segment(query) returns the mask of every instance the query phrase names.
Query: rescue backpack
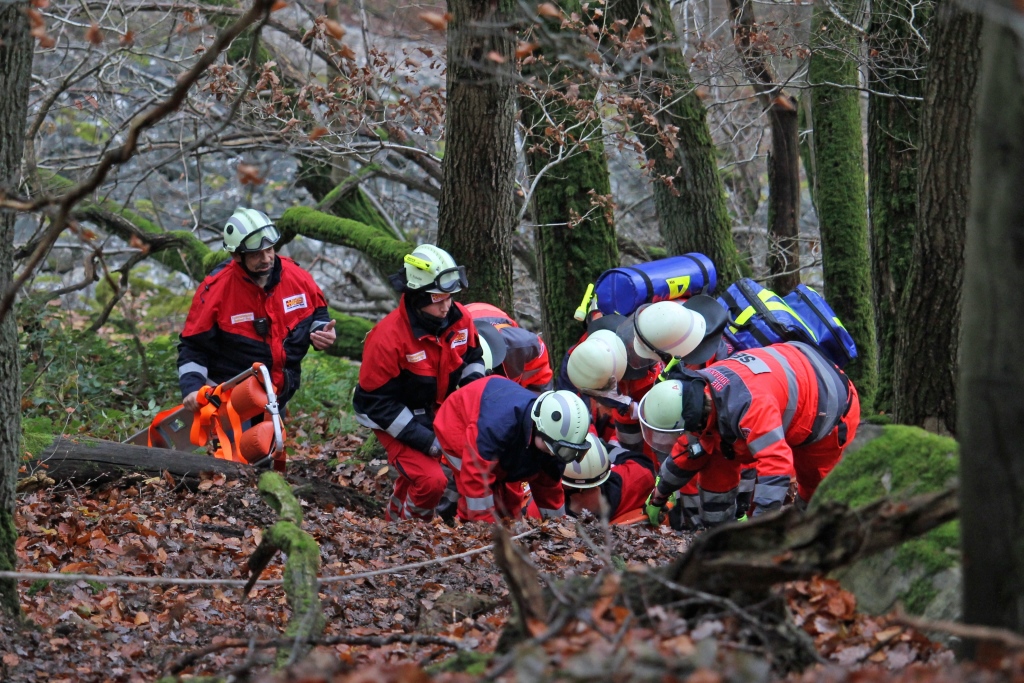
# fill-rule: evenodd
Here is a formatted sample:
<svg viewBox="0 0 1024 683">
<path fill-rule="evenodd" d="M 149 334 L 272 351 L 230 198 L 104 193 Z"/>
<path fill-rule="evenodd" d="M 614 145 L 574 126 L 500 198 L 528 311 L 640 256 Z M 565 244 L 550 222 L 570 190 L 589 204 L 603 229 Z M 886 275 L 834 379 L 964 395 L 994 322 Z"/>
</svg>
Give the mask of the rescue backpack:
<svg viewBox="0 0 1024 683">
<path fill-rule="evenodd" d="M 841 369 L 859 355 L 854 341 L 833 310 L 818 292 L 800 283 L 787 297 L 781 297 L 747 277 L 730 286 L 717 300 L 729 312 L 730 322 L 723 336 L 738 351 L 788 341 L 800 341 L 814 346 Z"/>
</svg>

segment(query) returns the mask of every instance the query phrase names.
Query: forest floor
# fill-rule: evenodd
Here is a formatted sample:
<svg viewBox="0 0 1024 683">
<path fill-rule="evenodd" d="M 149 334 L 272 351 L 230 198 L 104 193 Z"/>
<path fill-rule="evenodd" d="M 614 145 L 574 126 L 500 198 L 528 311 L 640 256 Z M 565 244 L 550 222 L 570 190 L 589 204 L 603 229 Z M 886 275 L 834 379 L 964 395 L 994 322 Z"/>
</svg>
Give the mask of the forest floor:
<svg viewBox="0 0 1024 683">
<path fill-rule="evenodd" d="M 357 459 L 358 435 L 345 435 L 291 457 L 287 477 L 303 499 L 304 527 L 321 546 L 321 578 L 380 572 L 319 586 L 327 628 L 311 655 L 287 669 L 273 674 L 274 649 L 291 615 L 281 586 L 258 586 L 244 600 L 237 586 L 36 581 L 20 583 L 24 622 L 0 621 L 0 680 L 12 683 L 47 681 L 151 681 L 167 675 L 228 677 L 234 680 L 418 681 L 479 680 L 496 675 L 503 680 L 740 681 L 771 681 L 786 677 L 777 655 L 756 638 L 757 605 L 743 607 L 726 602 L 699 617 L 683 617 L 684 599 L 678 605 L 651 605 L 642 620 L 614 601 L 619 570 L 648 570 L 685 551 L 692 537 L 644 525 L 608 528 L 595 519 L 513 523 L 509 529 L 544 578 L 600 581 L 599 598 L 562 627 L 537 634 L 511 654 L 494 653 L 511 611 L 509 588 L 491 553 L 492 529 L 484 524 L 386 523 L 380 514 L 391 487 L 386 461 Z M 65 485 L 20 496 L 17 513 L 19 570 L 28 571 L 200 579 L 247 579 L 246 562 L 277 515 L 259 497 L 253 480 L 206 479 L 189 491 L 169 476 L 148 480 L 127 480 L 98 489 Z M 853 596 L 824 578 L 779 587 L 795 622 L 813 642 L 820 663 L 801 673 L 788 672 L 788 680 L 875 681 L 1019 680 L 1024 666 L 1010 659 L 987 671 L 955 664 L 952 652 L 890 616 L 877 618 L 857 612 Z M 283 559 L 279 555 L 264 571 L 262 579 L 281 578 Z"/>
</svg>

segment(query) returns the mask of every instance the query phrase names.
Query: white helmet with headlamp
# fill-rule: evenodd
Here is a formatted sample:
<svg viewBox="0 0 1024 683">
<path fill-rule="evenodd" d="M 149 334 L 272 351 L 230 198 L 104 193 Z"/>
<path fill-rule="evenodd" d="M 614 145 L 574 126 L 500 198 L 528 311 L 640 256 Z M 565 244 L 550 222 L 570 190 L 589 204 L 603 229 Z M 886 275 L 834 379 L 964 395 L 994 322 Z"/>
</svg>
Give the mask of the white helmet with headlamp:
<svg viewBox="0 0 1024 683">
<path fill-rule="evenodd" d="M 415 248 L 413 252 L 404 257 L 404 267 L 407 289 L 415 291 L 422 291 L 439 294 L 452 294 L 469 287 L 464 266 L 458 266 L 448 252 L 432 244 L 423 244 Z"/>
</svg>

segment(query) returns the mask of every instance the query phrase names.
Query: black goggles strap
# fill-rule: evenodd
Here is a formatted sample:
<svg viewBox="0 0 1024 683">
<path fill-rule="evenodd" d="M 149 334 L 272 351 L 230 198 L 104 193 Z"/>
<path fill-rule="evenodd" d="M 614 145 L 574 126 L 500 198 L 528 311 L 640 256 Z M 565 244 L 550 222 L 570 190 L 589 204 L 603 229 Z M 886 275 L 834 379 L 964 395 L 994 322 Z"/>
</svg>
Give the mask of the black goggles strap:
<svg viewBox="0 0 1024 683">
<path fill-rule="evenodd" d="M 639 338 L 641 342 L 655 353 L 665 363 L 669 363 L 672 359 L 671 355 L 661 350 L 655 345 L 648 341 L 646 337 L 641 333 L 638 323 L 639 315 L 634 316 L 633 323 L 634 334 Z"/>
</svg>

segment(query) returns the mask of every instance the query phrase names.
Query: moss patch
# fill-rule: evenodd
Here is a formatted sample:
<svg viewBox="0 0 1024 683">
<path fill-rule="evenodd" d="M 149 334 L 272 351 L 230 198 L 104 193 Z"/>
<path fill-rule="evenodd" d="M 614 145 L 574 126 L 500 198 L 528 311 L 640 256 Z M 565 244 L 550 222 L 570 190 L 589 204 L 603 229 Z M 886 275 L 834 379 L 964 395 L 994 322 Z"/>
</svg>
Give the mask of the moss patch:
<svg viewBox="0 0 1024 683">
<path fill-rule="evenodd" d="M 828 501 L 838 501 L 854 507 L 861 506 L 883 497 L 899 499 L 929 492 L 943 490 L 956 480 L 958 472 L 958 445 L 953 439 L 936 435 L 916 427 L 889 425 L 881 428 L 880 435 L 863 446 L 846 454 L 843 460 L 824 481 L 813 499 L 812 508 Z M 960 558 L 959 546 L 960 530 L 958 521 L 952 521 L 920 537 L 906 542 L 892 551 L 891 560 L 885 563 L 905 576 L 919 574 L 898 597 L 910 613 L 921 614 L 941 593 L 933 580 L 936 575 L 956 565 Z M 858 579 L 865 586 L 872 582 Z"/>
<path fill-rule="evenodd" d="M 883 427 L 881 436 L 855 451 L 847 453 L 843 460 L 822 483 L 814 497 L 812 507 L 827 501 L 837 501 L 856 507 L 886 496 L 905 497 L 922 493 L 942 490 L 955 481 L 958 473 L 958 446 L 954 439 L 933 434 L 919 428 L 901 425 L 890 425 Z"/>
</svg>

